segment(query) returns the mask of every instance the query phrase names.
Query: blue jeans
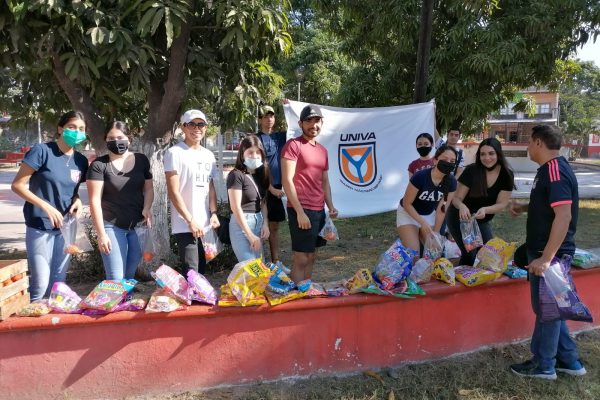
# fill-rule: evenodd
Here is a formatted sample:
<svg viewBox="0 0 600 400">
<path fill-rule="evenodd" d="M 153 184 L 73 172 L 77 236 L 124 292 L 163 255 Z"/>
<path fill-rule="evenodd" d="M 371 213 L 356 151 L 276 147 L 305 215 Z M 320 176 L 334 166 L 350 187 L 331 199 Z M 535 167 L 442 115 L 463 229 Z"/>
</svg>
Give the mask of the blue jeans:
<svg viewBox="0 0 600 400">
<path fill-rule="evenodd" d="M 55 282 L 64 282 L 68 270 L 70 265 L 70 255 L 64 253 L 64 238 L 59 230 L 48 231 L 38 230 L 30 227 L 26 227 L 26 238 L 25 236 L 27 254 L 28 266 L 30 274 L 30 285 L 29 289 L 32 301 L 38 300 L 49 296 L 52 287 Z"/>
<path fill-rule="evenodd" d="M 238 261 L 238 262 L 251 259 L 262 257 L 262 246 L 258 251 L 254 251 L 251 247 L 246 234 L 238 224 L 234 215 L 231 215 L 229 226 L 230 238 L 232 247 Z M 257 236 L 260 237 L 263 221 L 262 213 L 244 213 L 243 215 L 252 232 Z"/>
<path fill-rule="evenodd" d="M 533 274 L 529 274 L 532 308 L 536 316 L 536 320 L 530 346 L 531 351 L 533 355 L 533 359 L 543 371 L 554 371 L 555 363 L 557 359 L 567 365 L 571 365 L 579 359 L 577 348 L 576 344 L 569 334 L 569 330 L 565 320 L 558 320 L 547 322 L 540 322 L 539 282 L 541 278 Z M 530 262 L 538 256 L 528 252 L 528 262 Z"/>
<path fill-rule="evenodd" d="M 117 227 L 110 223 L 104 221 L 104 227 L 111 244 L 111 250 L 109 254 L 101 253 L 106 275 L 106 279 L 110 280 L 127 279 L 133 279 L 138 265 L 142 257 L 142 251 L 140 245 L 139 240 L 134 228 L 130 229 L 124 229 Z"/>
</svg>

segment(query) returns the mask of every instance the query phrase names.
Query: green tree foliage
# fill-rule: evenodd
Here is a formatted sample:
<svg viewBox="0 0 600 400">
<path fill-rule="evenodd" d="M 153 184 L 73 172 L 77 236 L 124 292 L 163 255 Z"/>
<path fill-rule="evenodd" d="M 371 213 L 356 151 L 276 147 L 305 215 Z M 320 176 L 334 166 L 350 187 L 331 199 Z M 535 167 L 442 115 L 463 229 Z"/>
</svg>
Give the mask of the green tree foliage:
<svg viewBox="0 0 600 400">
<path fill-rule="evenodd" d="M 560 95 L 559 99 L 560 109 L 561 128 L 566 135 L 573 139 L 578 139 L 585 143 L 589 134 L 594 133 L 598 131 L 598 121 L 600 121 L 600 68 L 590 61 L 577 63 L 578 68 L 572 78 L 561 85 Z"/>
</svg>

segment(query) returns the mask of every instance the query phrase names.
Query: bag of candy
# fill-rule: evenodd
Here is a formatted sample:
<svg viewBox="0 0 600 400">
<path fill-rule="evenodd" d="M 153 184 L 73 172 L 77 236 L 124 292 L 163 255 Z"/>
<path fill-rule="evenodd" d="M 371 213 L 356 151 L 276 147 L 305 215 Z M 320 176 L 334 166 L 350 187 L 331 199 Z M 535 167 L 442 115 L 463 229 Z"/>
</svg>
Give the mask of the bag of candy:
<svg viewBox="0 0 600 400">
<path fill-rule="evenodd" d="M 349 295 L 349 293 L 348 289 L 344 286 L 344 282 L 342 281 L 333 281 L 335 282 L 330 282 L 322 283 L 323 288 L 328 296 L 332 297 L 336 297 Z"/>
<path fill-rule="evenodd" d="M 266 297 L 268 301 L 271 306 L 275 306 L 281 304 L 294 300 L 305 297 L 307 295 L 306 292 L 302 292 L 297 290 L 293 290 L 286 293 L 274 293 L 267 289 L 265 293 Z"/>
<path fill-rule="evenodd" d="M 507 242 L 500 238 L 494 237 L 487 242 L 486 246 L 496 249 L 497 253 L 502 257 L 502 264 L 501 269 L 502 271 L 506 269 L 510 261 L 515 253 L 517 246 L 517 242 Z"/>
<path fill-rule="evenodd" d="M 234 267 L 227 279 L 228 284 L 232 292 L 243 306 L 247 305 L 248 300 L 256 296 L 263 295 L 266 288 L 273 273 L 270 269 L 263 264 L 261 258 L 251 260 L 246 260 L 238 263 Z"/>
<path fill-rule="evenodd" d="M 145 309 L 149 301 L 148 297 L 140 294 L 128 294 L 123 302 L 117 306 L 113 312 L 128 311 L 140 311 Z"/>
<path fill-rule="evenodd" d="M 576 248 L 573 258 L 572 265 L 577 267 L 586 269 L 596 267 L 600 267 L 600 257 L 588 251 Z"/>
<path fill-rule="evenodd" d="M 174 297 L 172 292 L 165 287 L 155 289 L 151 296 L 145 309 L 145 312 L 150 313 L 165 312 L 169 312 L 187 309 L 186 305 L 182 303 L 176 298 Z"/>
<path fill-rule="evenodd" d="M 510 266 L 502 273 L 512 279 L 525 278 L 526 278 L 528 274 L 526 270 L 516 266 Z"/>
<path fill-rule="evenodd" d="M 370 285 L 375 284 L 370 269 L 364 268 L 357 271 L 353 276 L 353 277 L 343 283 L 351 294 L 359 292 L 361 288 L 366 287 Z"/>
<path fill-rule="evenodd" d="M 120 280 L 105 280 L 99 283 L 81 303 L 81 308 L 109 312 L 113 312 L 117 307 L 133 289 L 137 281 L 133 279 L 128 280 L 124 279 Z"/>
<path fill-rule="evenodd" d="M 339 240 L 339 237 L 337 229 L 329 215 L 326 215 L 325 224 L 321 231 L 320 230 L 319 236 L 323 237 L 325 240 L 330 241 Z"/>
<path fill-rule="evenodd" d="M 135 229 L 143 256 L 143 261 L 147 262 L 151 262 L 154 258 L 156 254 L 156 250 L 155 241 L 153 237 L 151 229 L 145 224 L 135 227 Z"/>
<path fill-rule="evenodd" d="M 262 294 L 258 295 L 251 292 L 247 296 L 245 304 L 240 303 L 237 297 L 233 294 L 229 284 L 225 284 L 220 287 L 220 294 L 219 298 L 218 305 L 224 307 L 229 307 L 233 306 L 237 307 L 248 306 L 257 306 L 268 303 L 266 297 Z"/>
<path fill-rule="evenodd" d="M 84 228 L 76 216 L 69 213 L 64 216 L 63 224 L 60 230 L 64 239 L 64 253 L 73 255 L 84 252 L 88 252 L 93 250 L 92 246 L 85 232 Z"/>
<path fill-rule="evenodd" d="M 432 277 L 436 279 L 447 283 L 454 287 L 455 283 L 455 273 L 453 265 L 450 261 L 444 258 L 440 258 L 434 262 L 433 266 Z"/>
<path fill-rule="evenodd" d="M 494 272 L 487 270 L 464 265 L 465 266 L 460 266 L 454 269 L 456 280 L 462 283 L 466 286 L 471 287 L 479 285 L 497 279 L 501 274 L 501 272 Z"/>
<path fill-rule="evenodd" d="M 380 283 L 382 288 L 387 290 L 392 288 L 399 282 L 406 278 L 410 274 L 412 266 L 412 260 L 417 254 L 414 250 L 405 248 L 399 239 L 397 239 L 388 250 L 381 255 L 379 260 L 374 269 L 374 278 Z"/>
<path fill-rule="evenodd" d="M 469 252 L 483 245 L 483 241 L 482 237 L 477 221 L 473 216 L 468 220 L 460 220 L 460 229 L 462 237 L 463 243 L 467 252 Z"/>
<path fill-rule="evenodd" d="M 267 287 L 267 289 L 274 293 L 283 294 L 287 293 L 295 288 L 296 286 L 295 284 L 282 269 L 273 264 L 270 265 L 275 267 L 271 269 L 274 273 L 270 278 Z"/>
<path fill-rule="evenodd" d="M 310 287 L 306 292 L 307 297 L 327 297 L 327 293 L 323 287 L 324 286 L 320 283 L 312 282 L 311 286 Z"/>
<path fill-rule="evenodd" d="M 62 313 L 81 313 L 82 311 L 80 304 L 82 300 L 70 287 L 63 282 L 55 282 L 52 287 L 48 302 L 48 305 L 52 308 L 53 312 Z"/>
<path fill-rule="evenodd" d="M 459 258 L 461 257 L 461 251 L 459 247 L 454 240 L 449 239 L 445 241 L 444 248 L 444 258 L 450 259 Z"/>
<path fill-rule="evenodd" d="M 432 260 L 436 260 L 444 255 L 444 238 L 440 234 L 436 232 L 432 232 L 426 239 L 424 247 L 423 256 Z"/>
<path fill-rule="evenodd" d="M 189 284 L 184 277 L 172 268 L 164 264 L 155 271 L 150 273 L 160 287 L 165 287 L 172 292 L 172 293 L 179 301 L 188 305 L 191 304 Z"/>
<path fill-rule="evenodd" d="M 22 317 L 38 317 L 49 314 L 52 310 L 48 304 L 48 300 L 44 299 L 30 303 L 17 312 L 17 316 Z"/>
<path fill-rule="evenodd" d="M 202 239 L 206 262 L 212 261 L 223 249 L 223 245 L 219 239 L 215 230 L 210 226 L 208 226 L 203 229 L 204 235 Z"/>
<path fill-rule="evenodd" d="M 503 260 L 497 249 L 488 245 L 484 245 L 478 250 L 473 266 L 477 268 L 484 269 L 495 272 L 503 272 Z"/>
<path fill-rule="evenodd" d="M 217 304 L 217 295 L 216 291 L 205 277 L 201 274 L 194 270 L 190 269 L 187 274 L 187 280 L 190 287 L 191 295 L 191 299 L 200 302 L 208 304 L 213 305 Z"/>
<path fill-rule="evenodd" d="M 409 277 L 416 282 L 419 283 L 427 282 L 431 280 L 433 269 L 433 261 L 428 258 L 421 258 L 416 262 L 412 268 L 411 273 Z"/>
</svg>

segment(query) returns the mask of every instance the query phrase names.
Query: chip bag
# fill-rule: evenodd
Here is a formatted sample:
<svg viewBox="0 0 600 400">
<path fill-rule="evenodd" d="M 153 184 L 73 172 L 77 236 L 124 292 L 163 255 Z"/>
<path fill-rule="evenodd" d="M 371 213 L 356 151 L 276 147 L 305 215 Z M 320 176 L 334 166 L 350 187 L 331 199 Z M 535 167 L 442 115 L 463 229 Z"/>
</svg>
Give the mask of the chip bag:
<svg viewBox="0 0 600 400">
<path fill-rule="evenodd" d="M 427 258 L 434 260 L 438 259 L 444 255 L 444 238 L 440 234 L 436 232 L 432 232 L 427 238 L 425 242 L 423 255 Z"/>
<path fill-rule="evenodd" d="M 344 286 L 347 288 L 350 293 L 358 293 L 360 288 L 366 287 L 370 285 L 375 284 L 370 269 L 364 268 L 359 270 L 354 274 L 352 278 L 344 282 Z"/>
<path fill-rule="evenodd" d="M 321 283 L 312 282 L 312 283 L 309 289 L 305 292 L 307 297 L 326 297 L 327 293 Z"/>
<path fill-rule="evenodd" d="M 144 262 L 151 262 L 154 258 L 156 254 L 156 250 L 155 241 L 153 237 L 151 229 L 145 224 L 138 226 L 135 229 L 143 256 L 142 257 Z"/>
<path fill-rule="evenodd" d="M 478 251 L 474 262 L 473 267 L 484 269 L 495 272 L 503 272 L 503 260 L 497 249 L 488 245 L 484 245 Z"/>
<path fill-rule="evenodd" d="M 270 264 L 273 266 L 272 270 L 274 273 L 270 278 L 268 284 L 267 289 L 271 291 L 272 293 L 283 294 L 287 293 L 296 287 L 295 283 L 293 282 L 283 270 L 274 264 Z"/>
<path fill-rule="evenodd" d="M 482 237 L 477 221 L 473 216 L 468 220 L 460 220 L 460 229 L 463 242 L 465 249 L 469 252 L 482 246 L 483 245 L 483 241 Z"/>
<path fill-rule="evenodd" d="M 333 297 L 345 296 L 349 294 L 348 290 L 345 286 L 343 281 L 333 281 L 335 282 L 330 282 L 322 283 L 323 288 L 328 296 Z"/>
<path fill-rule="evenodd" d="M 600 257 L 588 251 L 576 248 L 573 258 L 572 265 L 577 267 L 586 269 L 596 267 L 600 267 Z"/>
<path fill-rule="evenodd" d="M 190 289 L 191 295 L 191 299 L 200 302 L 208 304 L 213 305 L 217 304 L 217 295 L 216 291 L 206 278 L 201 274 L 194 270 L 190 269 L 187 274 L 187 279 Z"/>
<path fill-rule="evenodd" d="M 189 305 L 191 304 L 190 289 L 188 282 L 184 277 L 172 268 L 164 264 L 155 271 L 150 273 L 160 287 L 165 287 L 172 292 L 173 296 L 183 303 Z"/>
<path fill-rule="evenodd" d="M 215 230 L 210 226 L 208 226 L 203 229 L 204 235 L 202 241 L 206 262 L 212 261 L 223 249 L 223 245 L 219 239 Z"/>
<path fill-rule="evenodd" d="M 323 237 L 325 240 L 330 241 L 339 240 L 339 237 L 337 229 L 329 215 L 326 215 L 325 223 L 323 228 L 322 229 L 319 234 L 319 236 Z"/>
<path fill-rule="evenodd" d="M 254 297 L 263 295 L 266 288 L 273 273 L 270 269 L 263 264 L 261 258 L 251 260 L 246 260 L 236 264 L 226 280 L 231 289 L 231 291 L 241 304 L 244 306 L 248 305 L 247 302 Z"/>
<path fill-rule="evenodd" d="M 419 283 L 427 282 L 431 280 L 433 269 L 433 260 L 426 258 L 421 258 L 416 262 L 412 268 L 410 278 L 416 282 Z"/>
<path fill-rule="evenodd" d="M 48 304 L 54 312 L 61 313 L 81 313 L 82 310 L 80 305 L 82 300 L 70 287 L 63 282 L 55 282 L 52 287 L 48 302 Z"/>
<path fill-rule="evenodd" d="M 44 299 L 30 303 L 17 312 L 17 316 L 22 317 L 38 317 L 49 314 L 52 310 L 48 304 L 48 300 Z"/>
<path fill-rule="evenodd" d="M 436 279 L 447 283 L 454 287 L 455 283 L 455 273 L 453 265 L 450 261 L 444 258 L 440 258 L 434 262 L 433 265 L 432 277 Z"/>
<path fill-rule="evenodd" d="M 382 254 L 376 266 L 375 266 L 373 275 L 381 285 L 383 289 L 390 289 L 410 274 L 412 266 L 412 259 L 417 254 L 414 250 L 405 248 L 398 238 L 387 251 Z"/>
<path fill-rule="evenodd" d="M 281 304 L 294 300 L 305 297 L 307 295 L 306 292 L 301 292 L 297 290 L 293 290 L 288 292 L 284 294 L 280 293 L 274 293 L 267 289 L 265 293 L 268 301 L 271 306 L 275 306 Z"/>
<path fill-rule="evenodd" d="M 88 252 L 93 250 L 92 246 L 85 232 L 84 228 L 75 215 L 69 213 L 64 216 L 63 224 L 60 230 L 64 239 L 64 253 L 73 255 L 84 252 Z"/>
<path fill-rule="evenodd" d="M 466 286 L 471 287 L 480 285 L 487 282 L 492 281 L 498 278 L 503 273 L 499 272 L 494 272 L 470 266 L 460 266 L 454 269 L 455 275 L 457 280 L 462 283 Z"/>
<path fill-rule="evenodd" d="M 164 312 L 169 312 L 181 310 L 185 310 L 187 308 L 186 305 L 180 302 L 179 299 L 175 298 L 170 290 L 165 287 L 161 287 L 156 289 L 151 296 L 145 309 L 145 312 L 149 313 Z"/>
<path fill-rule="evenodd" d="M 220 287 L 220 294 L 219 298 L 218 305 L 224 307 L 237 306 L 235 307 L 250 306 L 257 306 L 268 303 L 264 294 L 257 295 L 251 292 L 250 291 L 247 297 L 246 302 L 244 305 L 238 301 L 238 298 L 233 294 L 229 284 L 225 284 Z"/>
<path fill-rule="evenodd" d="M 137 281 L 132 279 L 128 280 L 123 279 L 121 280 L 105 280 L 99 283 L 81 303 L 81 308 L 109 312 L 113 312 L 117 307 L 133 289 Z"/>
</svg>

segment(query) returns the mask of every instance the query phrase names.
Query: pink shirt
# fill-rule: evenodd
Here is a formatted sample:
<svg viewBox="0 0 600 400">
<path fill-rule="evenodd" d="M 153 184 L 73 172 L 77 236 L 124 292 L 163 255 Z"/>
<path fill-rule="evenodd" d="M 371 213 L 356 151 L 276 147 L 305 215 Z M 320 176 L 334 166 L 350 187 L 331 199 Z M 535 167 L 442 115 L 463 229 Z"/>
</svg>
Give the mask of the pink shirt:
<svg viewBox="0 0 600 400">
<path fill-rule="evenodd" d="M 416 172 L 429 168 L 433 167 L 434 163 L 434 159 L 433 158 L 426 160 L 421 160 L 420 158 L 411 162 L 408 167 L 408 171 L 413 174 Z"/>
<path fill-rule="evenodd" d="M 319 143 L 311 144 L 305 138 L 301 136 L 290 140 L 286 143 L 282 150 L 282 158 L 297 162 L 293 181 L 297 194 L 300 203 L 303 208 L 318 211 L 324 209 L 324 194 L 322 186 L 323 178 L 322 180 L 323 172 L 328 171 L 328 156 L 326 148 Z M 288 207 L 292 207 L 288 201 Z"/>
</svg>

